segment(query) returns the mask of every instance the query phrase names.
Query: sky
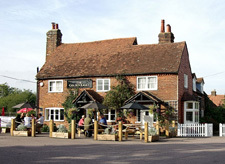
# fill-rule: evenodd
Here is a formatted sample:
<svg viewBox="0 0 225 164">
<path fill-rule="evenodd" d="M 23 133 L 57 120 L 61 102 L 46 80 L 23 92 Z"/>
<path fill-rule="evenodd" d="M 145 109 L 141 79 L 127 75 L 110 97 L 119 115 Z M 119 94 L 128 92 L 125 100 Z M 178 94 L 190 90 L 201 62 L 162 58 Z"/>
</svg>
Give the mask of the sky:
<svg viewBox="0 0 225 164">
<path fill-rule="evenodd" d="M 137 37 L 138 44 L 153 44 L 158 43 L 158 35 L 160 31 L 160 27 L 161 19 L 165 19 L 165 24 L 170 24 L 175 37 L 175 42 L 186 41 L 188 49 L 192 72 L 196 73 L 197 77 L 203 77 L 205 82 L 204 90 L 207 94 L 211 94 L 211 91 L 215 89 L 218 94 L 225 94 L 225 69 L 224 65 L 225 59 L 225 1 L 221 0 L 149 0 L 58 0 L 0 0 L 0 84 L 6 83 L 10 86 L 22 89 L 29 89 L 36 93 L 36 79 L 37 67 L 41 68 L 45 61 L 46 47 L 46 32 L 51 29 L 51 22 L 55 22 L 59 24 L 59 28 L 63 34 L 62 43 L 70 43 L 85 42 L 109 39 L 118 38 Z"/>
</svg>

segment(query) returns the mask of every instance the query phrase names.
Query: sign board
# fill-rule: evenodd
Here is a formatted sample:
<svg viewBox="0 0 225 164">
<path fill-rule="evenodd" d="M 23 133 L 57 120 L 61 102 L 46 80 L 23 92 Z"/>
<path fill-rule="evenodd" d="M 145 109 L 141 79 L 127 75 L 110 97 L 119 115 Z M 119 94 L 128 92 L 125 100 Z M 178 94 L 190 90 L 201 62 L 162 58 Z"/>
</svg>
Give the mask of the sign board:
<svg viewBox="0 0 225 164">
<path fill-rule="evenodd" d="M 92 80 L 90 79 L 81 79 L 77 80 L 67 80 L 67 88 L 92 88 L 93 87 L 92 82 Z"/>
</svg>

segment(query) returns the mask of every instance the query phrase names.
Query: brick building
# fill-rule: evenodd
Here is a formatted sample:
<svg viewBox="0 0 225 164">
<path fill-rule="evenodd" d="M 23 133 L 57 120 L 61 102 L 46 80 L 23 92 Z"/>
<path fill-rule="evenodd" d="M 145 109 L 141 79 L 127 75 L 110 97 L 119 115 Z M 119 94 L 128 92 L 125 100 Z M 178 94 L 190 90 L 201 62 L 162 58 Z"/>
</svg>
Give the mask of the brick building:
<svg viewBox="0 0 225 164">
<path fill-rule="evenodd" d="M 51 119 L 54 119 L 56 123 L 65 123 L 63 104 L 70 88 L 79 87 L 79 95 L 74 101 L 75 106 L 79 107 L 93 101 L 97 101 L 101 103 L 108 91 L 117 84 L 116 75 L 124 75 L 128 81 L 134 85 L 136 94 L 127 101 L 127 103 L 135 101 L 145 105 L 160 104 L 167 104 L 175 109 L 177 113 L 179 123 L 195 123 L 199 122 L 199 102 L 193 92 L 193 86 L 196 86 L 196 80 L 194 81 L 189 60 L 189 56 L 186 42 L 180 42 L 174 43 L 174 35 L 171 31 L 170 25 L 167 25 L 165 30 L 164 20 L 162 20 L 158 44 L 150 44 L 138 45 L 137 38 L 123 38 L 106 40 L 83 43 L 77 43 L 65 44 L 61 42 L 62 34 L 57 24 L 52 23 L 52 29 L 47 32 L 46 61 L 36 77 L 38 81 L 38 106 L 43 109 L 43 113 L 46 123 Z M 144 116 L 154 117 L 147 110 L 143 111 L 136 111 L 135 116 L 135 122 L 144 122 Z M 106 114 L 109 123 L 115 121 L 117 111 L 109 109 Z"/>
</svg>

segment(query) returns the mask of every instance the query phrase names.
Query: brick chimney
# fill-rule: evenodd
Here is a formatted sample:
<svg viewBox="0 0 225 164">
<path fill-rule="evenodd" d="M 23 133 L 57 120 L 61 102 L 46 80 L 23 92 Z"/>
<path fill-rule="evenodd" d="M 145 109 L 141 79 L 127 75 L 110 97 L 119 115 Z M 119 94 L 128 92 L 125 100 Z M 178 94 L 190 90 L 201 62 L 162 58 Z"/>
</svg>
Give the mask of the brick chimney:
<svg viewBox="0 0 225 164">
<path fill-rule="evenodd" d="M 212 92 L 211 90 L 211 96 L 216 96 L 216 92 L 215 88 Z"/>
<path fill-rule="evenodd" d="M 52 29 L 50 30 L 46 33 L 47 37 L 46 50 L 46 62 L 49 55 L 50 56 L 52 53 L 56 48 L 57 47 L 61 44 L 62 36 L 62 34 L 57 23 L 56 25 L 53 21 L 52 24 Z"/>
<path fill-rule="evenodd" d="M 163 20 L 161 20 L 161 29 L 159 35 L 158 34 L 159 40 L 159 44 L 172 43 L 174 42 L 174 38 L 175 38 L 173 33 L 171 31 L 171 26 L 168 24 L 167 23 L 166 32 L 165 31 L 165 21 Z"/>
</svg>

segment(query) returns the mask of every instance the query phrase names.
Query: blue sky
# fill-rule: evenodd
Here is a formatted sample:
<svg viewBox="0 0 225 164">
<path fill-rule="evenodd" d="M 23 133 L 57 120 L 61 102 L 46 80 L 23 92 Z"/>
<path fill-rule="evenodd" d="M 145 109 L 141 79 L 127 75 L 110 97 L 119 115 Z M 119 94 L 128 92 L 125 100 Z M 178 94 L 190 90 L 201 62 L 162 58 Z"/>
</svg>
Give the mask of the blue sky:
<svg viewBox="0 0 225 164">
<path fill-rule="evenodd" d="M 0 61 L 0 84 L 7 82 L 10 86 L 25 89 L 30 89 L 36 92 L 36 84 L 34 83 L 10 79 L 2 76 L 7 76 L 19 79 L 24 79 L 35 82 L 36 68 L 41 66 L 45 63 L 46 43 L 46 32 L 51 29 L 51 22 L 57 22 L 63 34 L 62 42 L 67 43 L 71 43 L 93 41 L 107 39 L 129 37 L 137 37 L 138 44 L 149 44 L 158 43 L 158 37 L 161 19 L 165 19 L 165 24 L 170 24 L 175 37 L 175 42 L 186 41 L 188 48 L 192 70 L 199 77 L 204 77 L 205 83 L 205 90 L 209 95 L 212 90 L 216 89 L 218 94 L 225 94 L 225 69 L 224 65 L 225 57 L 225 1 L 221 0 L 156 0 L 83 0 L 69 0 L 65 1 L 61 0 L 13 0 L 3 1 L 0 2 Z"/>
</svg>

